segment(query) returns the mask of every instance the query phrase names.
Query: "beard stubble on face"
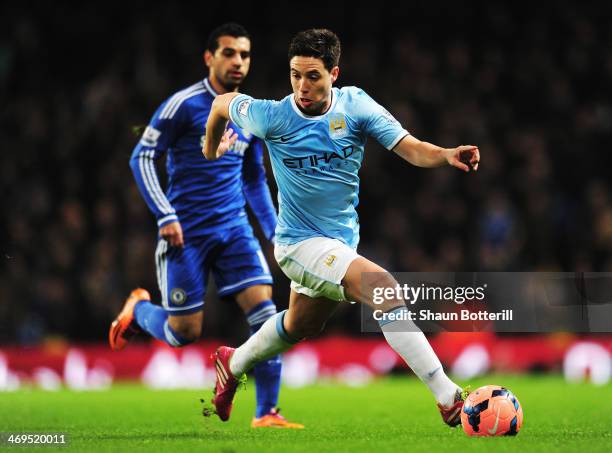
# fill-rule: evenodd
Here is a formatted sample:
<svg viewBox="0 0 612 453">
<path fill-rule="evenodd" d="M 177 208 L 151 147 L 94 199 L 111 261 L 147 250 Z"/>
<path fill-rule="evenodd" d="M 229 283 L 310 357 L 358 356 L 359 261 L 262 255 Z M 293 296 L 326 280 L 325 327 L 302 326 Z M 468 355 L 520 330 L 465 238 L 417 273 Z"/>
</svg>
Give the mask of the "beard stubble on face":
<svg viewBox="0 0 612 453">
<path fill-rule="evenodd" d="M 236 71 L 234 70 L 228 70 L 221 74 L 218 70 L 212 69 L 216 80 L 223 88 L 227 92 L 232 92 L 236 90 L 240 86 L 244 80 L 246 76 L 243 71 L 243 75 L 238 79 L 231 76 L 231 73 Z"/>
</svg>

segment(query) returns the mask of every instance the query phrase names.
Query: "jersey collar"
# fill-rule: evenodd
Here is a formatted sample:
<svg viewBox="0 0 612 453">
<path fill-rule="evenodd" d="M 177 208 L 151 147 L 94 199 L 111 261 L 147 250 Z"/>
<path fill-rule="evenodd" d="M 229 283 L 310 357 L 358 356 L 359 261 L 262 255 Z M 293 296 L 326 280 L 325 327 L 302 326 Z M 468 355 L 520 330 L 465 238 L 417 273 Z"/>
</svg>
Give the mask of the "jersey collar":
<svg viewBox="0 0 612 453">
<path fill-rule="evenodd" d="M 208 78 L 205 78 L 203 81 L 204 85 L 209 93 L 214 97 L 217 97 L 218 93 L 215 91 L 210 83 Z"/>
<path fill-rule="evenodd" d="M 318 120 L 326 116 L 330 112 L 334 109 L 338 97 L 334 87 L 332 90 L 332 99 L 331 104 L 328 110 L 324 113 L 320 115 L 307 115 L 300 110 L 295 101 L 293 93 L 290 96 L 291 106 L 296 113 L 301 117 L 308 120 Z"/>
</svg>

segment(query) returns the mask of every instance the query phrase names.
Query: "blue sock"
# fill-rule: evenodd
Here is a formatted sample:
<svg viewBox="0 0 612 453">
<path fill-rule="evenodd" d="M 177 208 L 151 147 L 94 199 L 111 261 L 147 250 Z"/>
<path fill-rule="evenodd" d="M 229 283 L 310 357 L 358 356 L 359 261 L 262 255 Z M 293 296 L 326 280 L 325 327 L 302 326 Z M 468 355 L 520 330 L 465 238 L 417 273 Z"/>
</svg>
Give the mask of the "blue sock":
<svg viewBox="0 0 612 453">
<path fill-rule="evenodd" d="M 173 330 L 168 323 L 168 313 L 162 307 L 153 304 L 149 301 L 142 301 L 137 303 L 134 309 L 134 317 L 138 325 L 145 331 L 155 338 L 165 342 L 171 346 L 178 347 L 191 343 L 192 342 L 182 337 Z"/>
<path fill-rule="evenodd" d="M 271 409 L 277 405 L 280 388 L 282 362 L 279 354 L 255 365 L 254 370 L 256 390 L 256 398 L 257 402 L 256 417 L 259 418 L 269 413 Z M 257 306 L 247 313 L 247 321 L 250 327 L 251 335 L 255 334 L 267 319 L 276 314 L 276 306 L 272 300 L 267 300 L 262 302 Z"/>
</svg>

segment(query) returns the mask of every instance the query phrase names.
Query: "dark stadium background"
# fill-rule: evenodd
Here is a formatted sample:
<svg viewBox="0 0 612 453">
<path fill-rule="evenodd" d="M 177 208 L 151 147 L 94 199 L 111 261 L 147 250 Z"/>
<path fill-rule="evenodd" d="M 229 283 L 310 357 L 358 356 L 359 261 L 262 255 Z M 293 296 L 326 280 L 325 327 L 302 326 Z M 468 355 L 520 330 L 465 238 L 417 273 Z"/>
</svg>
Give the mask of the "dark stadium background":
<svg viewBox="0 0 612 453">
<path fill-rule="evenodd" d="M 0 6 L 0 183 L 3 213 L 0 229 L 0 343 L 31 346 L 56 337 L 79 342 L 105 341 L 109 324 L 131 289 L 140 284 L 158 296 L 153 259 L 156 225 L 138 192 L 127 163 L 136 140 L 131 127 L 146 124 L 157 106 L 170 94 L 207 74 L 201 58 L 209 30 L 230 19 L 244 24 L 252 33 L 253 61 L 244 91 L 255 96 L 278 99 L 289 93 L 286 51 L 291 35 L 302 29 L 323 25 L 337 32 L 343 43 L 339 85 L 359 85 L 389 109 L 415 136 L 444 146 L 478 144 L 483 157 L 479 173 L 466 175 L 452 169 L 425 170 L 411 167 L 372 141 L 367 146 L 360 193 L 361 253 L 393 271 L 481 271 L 489 270 L 612 271 L 612 200 L 610 191 L 612 127 L 612 15 L 600 2 L 524 3 L 511 7 L 500 1 L 466 5 L 420 1 L 401 4 L 378 2 L 292 3 L 281 8 L 277 2 L 223 3 L 65 2 L 17 2 Z M 205 310 L 204 337 L 236 341 L 247 334 L 246 322 L 236 307 L 209 294 Z M 325 333 L 359 333 L 359 309 L 346 306 L 334 317 Z M 289 284 L 273 262 L 270 245 L 265 247 L 276 277 L 275 300 L 280 308 L 286 305 Z"/>
</svg>

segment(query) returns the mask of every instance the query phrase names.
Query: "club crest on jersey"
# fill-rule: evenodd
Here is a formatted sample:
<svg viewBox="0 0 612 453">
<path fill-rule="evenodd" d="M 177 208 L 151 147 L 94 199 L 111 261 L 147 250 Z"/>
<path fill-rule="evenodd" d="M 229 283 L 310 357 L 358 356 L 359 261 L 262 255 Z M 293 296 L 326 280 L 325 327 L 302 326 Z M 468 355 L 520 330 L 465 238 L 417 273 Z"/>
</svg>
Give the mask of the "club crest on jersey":
<svg viewBox="0 0 612 453">
<path fill-rule="evenodd" d="M 334 114 L 330 116 L 329 125 L 329 131 L 331 138 L 335 139 L 345 137 L 348 133 L 346 124 L 346 120 L 344 114 L 338 113 L 339 114 Z"/>
<path fill-rule="evenodd" d="M 173 303 L 177 305 L 182 305 L 185 303 L 187 296 L 185 291 L 181 288 L 173 288 L 170 293 L 170 297 Z"/>
</svg>

